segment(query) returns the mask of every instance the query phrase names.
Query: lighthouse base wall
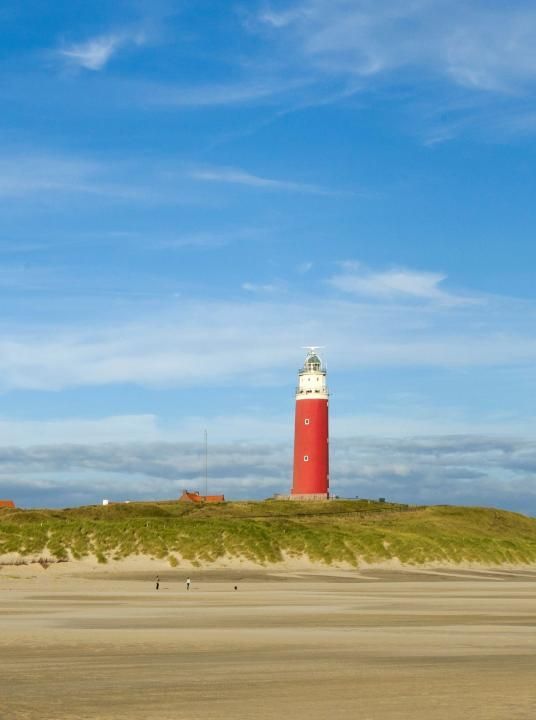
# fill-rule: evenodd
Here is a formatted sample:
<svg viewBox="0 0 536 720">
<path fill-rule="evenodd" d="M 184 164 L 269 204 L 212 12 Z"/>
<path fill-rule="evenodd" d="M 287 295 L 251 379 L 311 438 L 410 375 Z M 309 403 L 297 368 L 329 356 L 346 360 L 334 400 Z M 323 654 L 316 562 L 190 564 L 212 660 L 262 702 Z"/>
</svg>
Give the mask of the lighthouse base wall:
<svg viewBox="0 0 536 720">
<path fill-rule="evenodd" d="M 275 496 L 275 499 L 280 500 L 307 501 L 323 501 L 330 500 L 329 493 L 309 493 L 305 494 L 297 493 L 286 495 L 281 494 Z"/>
</svg>

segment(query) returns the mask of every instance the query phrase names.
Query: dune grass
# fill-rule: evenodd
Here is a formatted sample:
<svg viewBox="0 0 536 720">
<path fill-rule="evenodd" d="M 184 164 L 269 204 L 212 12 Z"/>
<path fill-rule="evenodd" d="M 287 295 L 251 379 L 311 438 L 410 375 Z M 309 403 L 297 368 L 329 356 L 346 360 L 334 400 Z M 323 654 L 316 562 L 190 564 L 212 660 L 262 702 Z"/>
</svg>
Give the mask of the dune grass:
<svg viewBox="0 0 536 720">
<path fill-rule="evenodd" d="M 405 564 L 474 562 L 491 565 L 536 563 L 536 520 L 514 513 L 492 509 L 443 506 L 419 507 L 355 500 L 335 500 L 328 502 L 295 502 L 285 501 L 239 502 L 214 505 L 178 503 L 135 503 L 56 510 L 0 509 L 0 556 L 16 553 L 23 558 L 48 557 L 55 560 L 68 560 L 94 556 L 102 563 L 135 555 L 144 555 L 167 560 L 173 566 L 184 560 L 201 565 L 232 557 L 242 558 L 263 565 L 282 561 L 286 557 L 303 558 L 328 564 L 345 563 L 356 566 L 361 562 L 378 562 L 396 558 Z"/>
</svg>

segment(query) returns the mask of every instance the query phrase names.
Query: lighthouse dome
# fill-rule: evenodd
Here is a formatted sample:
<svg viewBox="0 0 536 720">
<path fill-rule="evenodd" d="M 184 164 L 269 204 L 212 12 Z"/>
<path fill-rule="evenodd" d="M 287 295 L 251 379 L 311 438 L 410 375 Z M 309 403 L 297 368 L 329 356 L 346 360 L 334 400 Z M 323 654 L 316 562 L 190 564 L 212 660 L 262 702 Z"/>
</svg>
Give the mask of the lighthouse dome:
<svg viewBox="0 0 536 720">
<path fill-rule="evenodd" d="M 319 357 L 314 353 L 310 353 L 312 354 L 308 355 L 305 361 L 304 368 L 307 371 L 321 371 L 321 361 Z"/>
</svg>

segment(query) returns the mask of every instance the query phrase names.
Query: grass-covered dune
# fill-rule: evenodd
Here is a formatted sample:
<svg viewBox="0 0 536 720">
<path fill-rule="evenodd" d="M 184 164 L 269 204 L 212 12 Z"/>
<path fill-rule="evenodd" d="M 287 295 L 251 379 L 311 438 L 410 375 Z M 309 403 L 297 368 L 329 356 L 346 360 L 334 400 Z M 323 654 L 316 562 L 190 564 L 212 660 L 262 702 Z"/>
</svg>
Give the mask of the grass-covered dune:
<svg viewBox="0 0 536 720">
<path fill-rule="evenodd" d="M 358 500 L 335 500 L 328 502 L 297 502 L 268 500 L 263 502 L 230 502 L 219 505 L 194 505 L 176 502 L 160 503 L 133 503 L 59 510 L 0 509 L 0 563 L 32 561 L 76 560 L 94 556 L 102 563 L 138 555 L 167 560 L 173 566 L 187 560 L 195 565 L 213 563 L 234 558 L 265 565 L 298 558 L 317 563 L 358 565 L 364 563 L 379 563 L 394 559 L 408 565 L 466 563 L 489 565 L 536 564 L 536 520 L 522 515 L 493 509 L 446 506 L 416 507 Z"/>
</svg>

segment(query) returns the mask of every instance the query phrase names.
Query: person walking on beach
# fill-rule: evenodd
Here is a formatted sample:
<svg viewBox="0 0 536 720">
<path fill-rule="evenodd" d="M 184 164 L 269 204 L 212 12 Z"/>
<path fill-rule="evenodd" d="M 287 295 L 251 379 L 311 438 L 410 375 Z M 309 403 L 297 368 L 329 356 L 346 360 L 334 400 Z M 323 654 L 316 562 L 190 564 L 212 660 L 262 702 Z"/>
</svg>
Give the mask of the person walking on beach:
<svg viewBox="0 0 536 720">
<path fill-rule="evenodd" d="M 158 592 L 160 583 L 159 579 L 159 576 L 157 576 L 156 579 L 156 589 Z"/>
<path fill-rule="evenodd" d="M 186 590 L 189 591 L 191 582 L 190 578 L 189 576 L 186 580 Z"/>
</svg>

